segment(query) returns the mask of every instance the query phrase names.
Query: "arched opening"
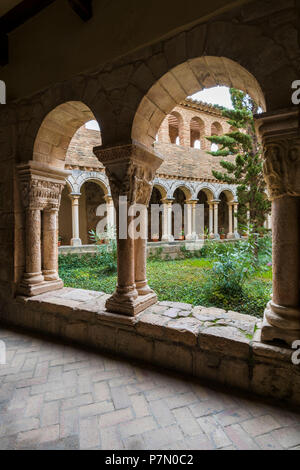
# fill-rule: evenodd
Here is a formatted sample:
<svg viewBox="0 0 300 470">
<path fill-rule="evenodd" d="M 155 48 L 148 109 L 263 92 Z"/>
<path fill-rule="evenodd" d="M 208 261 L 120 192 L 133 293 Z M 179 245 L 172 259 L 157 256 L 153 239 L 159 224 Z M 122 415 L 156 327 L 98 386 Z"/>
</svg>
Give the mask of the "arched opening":
<svg viewBox="0 0 300 470">
<path fill-rule="evenodd" d="M 186 201 L 190 199 L 191 197 L 190 191 L 184 187 L 179 187 L 174 191 L 173 198 L 173 206 L 177 204 L 177 209 L 173 211 L 172 216 L 172 234 L 175 240 L 181 240 L 185 238 L 187 234 L 186 232 L 187 222 L 186 218 L 187 214 L 185 208 Z M 178 213 L 176 212 L 179 208 Z M 176 216 L 176 221 L 175 219 Z"/>
<path fill-rule="evenodd" d="M 148 208 L 148 241 L 160 241 L 162 238 L 162 231 L 163 233 L 162 225 L 162 221 L 163 215 L 161 211 L 159 213 L 159 219 L 155 221 L 152 218 L 152 206 L 157 205 L 161 206 L 163 197 L 166 197 L 162 190 L 158 187 L 154 186 L 151 196 L 150 201 Z"/>
<path fill-rule="evenodd" d="M 62 191 L 60 208 L 59 213 L 59 245 L 65 246 L 69 246 L 71 244 L 72 234 L 72 204 L 70 196 L 70 189 L 67 184 Z"/>
<path fill-rule="evenodd" d="M 96 214 L 101 205 L 103 209 L 102 214 L 106 209 L 105 192 L 101 185 L 92 181 L 86 181 L 81 188 L 81 194 L 79 202 L 79 228 L 80 226 L 79 234 L 83 245 L 93 244 L 94 241 L 92 233 L 95 232 L 99 237 L 102 233 L 99 228 L 99 224 L 103 218 L 107 216 L 107 211 L 102 215 Z"/>
<path fill-rule="evenodd" d="M 211 126 L 211 136 L 219 136 L 223 135 L 223 129 L 222 125 L 219 122 L 215 121 Z M 211 144 L 211 149 L 209 149 L 213 152 L 217 152 L 219 148 L 218 144 L 214 143 Z"/>
<path fill-rule="evenodd" d="M 25 211 L 26 217 L 26 237 L 25 256 L 26 262 L 22 279 L 18 291 L 30 296 L 57 289 L 63 286 L 58 274 L 59 212 L 62 193 L 63 195 L 63 210 L 67 211 L 67 219 L 70 213 L 70 206 L 66 198 L 68 193 L 64 187 L 70 172 L 64 170 L 66 161 L 67 150 L 75 133 L 85 123 L 95 119 L 90 109 L 82 102 L 73 101 L 59 105 L 47 115 L 41 124 L 34 143 L 32 161 L 19 167 L 19 177 L 21 185 L 29 195 L 29 209 Z"/>
<path fill-rule="evenodd" d="M 48 114 L 42 123 L 37 135 L 34 145 L 33 154 L 33 160 L 48 164 L 58 168 L 64 168 L 67 151 L 73 137 L 79 128 L 81 128 L 85 123 L 95 119 L 91 110 L 83 102 L 72 101 L 60 105 Z"/>
<path fill-rule="evenodd" d="M 225 238 L 232 234 L 233 220 L 234 215 L 232 209 L 232 204 L 234 200 L 234 196 L 230 191 L 224 190 L 219 196 L 220 204 L 219 202 L 218 221 L 219 233 L 221 238 Z"/>
<path fill-rule="evenodd" d="M 217 122 L 212 123 L 211 128 L 211 136 L 221 136 L 223 133 L 223 129 L 222 125 L 219 122 L 215 121 Z"/>
<path fill-rule="evenodd" d="M 237 88 L 249 94 L 262 109 L 266 111 L 266 104 L 263 92 L 256 78 L 238 63 L 230 59 L 222 57 L 212 57 L 206 56 L 199 58 L 195 58 L 185 62 L 175 67 L 169 71 L 151 87 L 147 94 L 141 101 L 134 118 L 132 129 L 132 139 L 145 145 L 151 147 L 155 139 L 155 137 L 165 117 L 171 113 L 175 106 L 182 102 L 187 96 L 191 96 L 205 88 L 210 88 L 221 85 Z"/>
<path fill-rule="evenodd" d="M 204 149 L 205 147 L 205 141 L 204 137 L 205 131 L 205 127 L 204 123 L 202 119 L 198 117 L 195 117 L 191 119 L 190 128 L 190 139 L 191 147 L 193 148 L 200 149 Z"/>
<path fill-rule="evenodd" d="M 176 112 L 172 112 L 169 116 L 168 119 L 169 129 L 169 133 L 170 143 L 173 144 L 179 145 L 183 145 L 182 138 L 182 118 L 180 114 Z"/>
<path fill-rule="evenodd" d="M 205 188 L 200 190 L 197 197 L 200 205 L 203 205 L 204 211 L 204 233 L 208 233 L 212 231 L 212 220 L 210 220 L 210 203 L 212 202 L 213 198 L 213 193 L 208 189 Z"/>
</svg>

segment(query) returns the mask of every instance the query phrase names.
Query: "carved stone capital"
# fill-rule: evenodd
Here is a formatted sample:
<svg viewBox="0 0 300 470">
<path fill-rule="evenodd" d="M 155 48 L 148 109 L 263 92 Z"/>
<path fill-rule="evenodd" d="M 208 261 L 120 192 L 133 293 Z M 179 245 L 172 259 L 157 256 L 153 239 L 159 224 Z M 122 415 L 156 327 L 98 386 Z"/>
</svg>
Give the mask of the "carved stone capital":
<svg viewBox="0 0 300 470">
<path fill-rule="evenodd" d="M 113 200 L 116 208 L 118 206 L 120 197 L 126 197 L 129 205 L 137 204 L 148 205 L 150 200 L 153 186 L 153 181 L 156 171 L 164 160 L 153 150 L 151 150 L 136 142 L 132 144 L 110 148 L 94 147 L 94 153 L 105 168 L 106 174 L 109 180 Z"/>
<path fill-rule="evenodd" d="M 268 189 L 269 198 L 272 200 L 286 196 L 300 196 L 300 113 L 296 107 L 276 113 L 265 114 L 256 120 L 256 125 L 262 141 L 264 157 L 264 174 Z"/>
<path fill-rule="evenodd" d="M 47 209 L 49 210 L 54 209 L 58 210 L 60 205 L 61 195 L 63 188 L 66 183 L 66 179 L 71 172 L 59 169 L 53 168 L 39 162 L 30 161 L 26 164 L 19 165 L 17 168 L 20 184 L 22 202 L 25 209 L 30 210 L 38 209 L 40 210 Z"/>
</svg>

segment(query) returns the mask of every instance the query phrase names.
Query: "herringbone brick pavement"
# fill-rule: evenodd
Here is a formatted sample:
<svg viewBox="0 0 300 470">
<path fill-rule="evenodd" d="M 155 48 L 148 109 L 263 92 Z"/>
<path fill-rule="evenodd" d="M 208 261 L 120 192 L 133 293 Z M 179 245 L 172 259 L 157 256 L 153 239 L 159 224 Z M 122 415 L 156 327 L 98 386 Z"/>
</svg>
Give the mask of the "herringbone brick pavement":
<svg viewBox="0 0 300 470">
<path fill-rule="evenodd" d="M 30 336 L 24 333 L 0 329 L 0 340 L 5 341 L 7 353 L 7 365 L 0 365 L 0 449 L 138 449 L 171 449 L 175 450 L 222 449 L 300 449 L 300 415 L 253 399 L 212 388 L 187 378 L 119 359 Z"/>
</svg>

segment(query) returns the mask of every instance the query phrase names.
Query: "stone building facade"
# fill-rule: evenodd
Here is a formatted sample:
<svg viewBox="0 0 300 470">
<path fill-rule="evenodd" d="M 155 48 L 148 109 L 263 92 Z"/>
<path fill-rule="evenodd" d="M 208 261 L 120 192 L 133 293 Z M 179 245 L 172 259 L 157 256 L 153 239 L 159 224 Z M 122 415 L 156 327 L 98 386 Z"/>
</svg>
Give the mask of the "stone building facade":
<svg viewBox="0 0 300 470">
<path fill-rule="evenodd" d="M 156 137 L 155 148 L 163 158 L 163 162 L 156 174 L 153 191 L 149 207 L 149 223 L 151 219 L 150 210 L 151 204 L 163 204 L 158 236 L 160 240 L 168 242 L 180 237 L 171 222 L 173 204 L 181 204 L 186 207 L 186 219 L 183 218 L 182 228 L 188 241 L 203 238 L 204 232 L 198 234 L 193 213 L 197 204 L 204 205 L 204 228 L 208 231 L 211 238 L 220 238 L 220 234 L 230 239 L 239 238 L 236 215 L 238 206 L 236 187 L 232 185 L 222 184 L 213 177 L 212 170 L 221 170 L 220 159 L 207 153 L 211 150 L 211 143 L 205 138 L 215 134 L 220 135 L 232 131 L 219 108 L 187 98 L 164 119 Z M 66 158 L 66 168 L 72 172 L 67 179 L 67 184 L 62 194 L 62 202 L 59 216 L 61 245 L 84 245 L 94 242 L 89 234 L 91 230 L 97 231 L 97 226 L 104 216 L 97 213 L 98 207 L 107 203 L 107 225 L 115 225 L 115 218 L 110 187 L 104 167 L 93 153 L 93 148 L 101 143 L 101 131 L 89 129 L 85 124 L 76 133 L 70 143 Z M 151 242 L 150 222 L 148 238 Z"/>
</svg>

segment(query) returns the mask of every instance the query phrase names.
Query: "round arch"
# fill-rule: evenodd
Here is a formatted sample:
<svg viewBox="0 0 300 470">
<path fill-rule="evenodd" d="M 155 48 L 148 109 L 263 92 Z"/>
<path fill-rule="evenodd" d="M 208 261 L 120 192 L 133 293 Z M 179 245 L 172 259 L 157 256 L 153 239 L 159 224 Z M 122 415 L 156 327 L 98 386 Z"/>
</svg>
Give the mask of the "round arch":
<svg viewBox="0 0 300 470">
<path fill-rule="evenodd" d="M 165 199 L 167 196 L 167 189 L 162 185 L 158 183 L 155 183 L 154 181 L 153 190 L 154 188 L 158 190 L 161 196 L 161 199 Z"/>
<path fill-rule="evenodd" d="M 165 117 L 172 112 L 173 108 L 187 97 L 203 89 L 221 85 L 238 88 L 248 93 L 264 111 L 266 108 L 266 104 L 264 95 L 258 82 L 254 76 L 238 63 L 228 58 L 206 56 L 204 57 L 191 59 L 175 67 L 168 72 L 151 87 L 138 106 L 134 119 L 132 129 L 132 139 L 138 141 L 147 146 L 151 147 L 160 126 Z"/>
<path fill-rule="evenodd" d="M 178 183 L 173 184 L 168 195 L 168 197 L 173 198 L 175 193 L 177 189 L 180 189 L 184 194 L 187 201 L 191 199 L 192 199 L 193 192 L 193 188 L 189 185 L 182 182 L 178 182 Z"/>
<path fill-rule="evenodd" d="M 227 202 L 232 202 L 236 201 L 236 191 L 232 188 L 225 186 L 223 186 L 218 190 L 216 196 L 216 200 L 217 198 L 218 200 L 223 192 L 226 197 Z"/>
<path fill-rule="evenodd" d="M 182 116 L 179 112 L 175 111 L 172 111 L 168 117 L 169 137 L 171 145 L 172 144 L 183 145 L 183 120 Z"/>
<path fill-rule="evenodd" d="M 105 178 L 100 175 L 87 175 L 81 179 L 78 183 L 78 189 L 80 193 L 83 186 L 83 185 L 89 182 L 92 182 L 100 186 L 103 191 L 105 196 L 110 195 L 110 189 L 107 181 L 105 181 Z"/>
<path fill-rule="evenodd" d="M 200 149 L 204 149 L 205 138 L 204 140 L 205 130 L 205 124 L 203 120 L 199 117 L 198 116 L 194 116 L 190 121 L 190 144 L 192 148 L 196 148 L 195 145 L 198 141 L 200 145 Z"/>
<path fill-rule="evenodd" d="M 73 137 L 77 130 L 90 120 L 96 120 L 94 115 L 88 106 L 79 101 L 70 101 L 60 105 L 48 113 L 42 122 L 39 129 L 34 142 L 33 153 L 33 160 L 59 168 L 64 168 L 66 155 L 68 148 Z"/>
<path fill-rule="evenodd" d="M 197 189 L 197 197 L 201 191 L 202 192 L 205 193 L 208 202 L 212 202 L 214 199 L 214 193 L 212 189 L 206 186 L 202 186 L 198 188 Z"/>
<path fill-rule="evenodd" d="M 220 122 L 216 121 L 212 123 L 211 128 L 211 136 L 218 135 L 216 136 L 220 136 L 224 133 L 223 128 L 223 127 Z"/>
</svg>

